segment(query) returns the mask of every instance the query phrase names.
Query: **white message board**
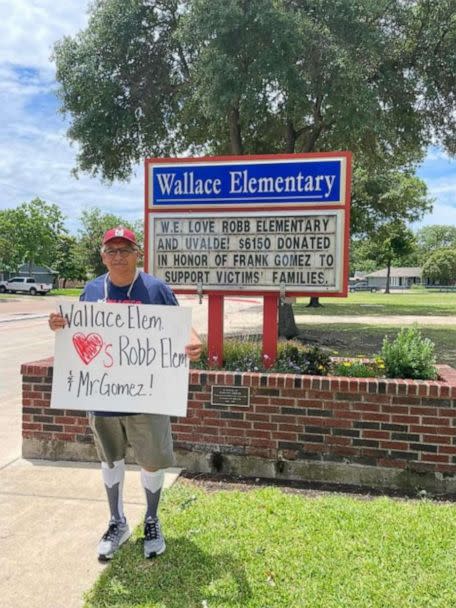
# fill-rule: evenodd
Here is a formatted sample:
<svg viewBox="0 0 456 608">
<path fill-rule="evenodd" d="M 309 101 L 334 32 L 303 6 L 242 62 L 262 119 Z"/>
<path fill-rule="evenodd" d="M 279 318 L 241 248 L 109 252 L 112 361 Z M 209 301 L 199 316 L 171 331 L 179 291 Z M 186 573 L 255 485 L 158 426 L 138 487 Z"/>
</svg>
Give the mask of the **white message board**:
<svg viewBox="0 0 456 608">
<path fill-rule="evenodd" d="M 149 413 L 185 416 L 187 409 L 189 361 L 185 353 L 185 346 L 189 343 L 191 334 L 191 309 L 171 306 L 126 304 L 64 303 L 59 306 L 59 312 L 66 318 L 66 327 L 56 332 L 54 368 L 51 402 L 51 408 L 126 413 Z"/>
<path fill-rule="evenodd" d="M 149 256 L 152 266 L 152 273 L 175 288 L 185 289 L 200 284 L 202 288 L 214 290 L 252 290 L 279 291 L 283 285 L 288 292 L 336 292 L 342 290 L 344 257 L 344 213 L 338 209 L 329 211 L 257 212 L 244 213 L 236 217 L 231 214 L 188 213 L 184 215 L 163 213 L 151 219 L 152 228 L 151 232 Z"/>
</svg>

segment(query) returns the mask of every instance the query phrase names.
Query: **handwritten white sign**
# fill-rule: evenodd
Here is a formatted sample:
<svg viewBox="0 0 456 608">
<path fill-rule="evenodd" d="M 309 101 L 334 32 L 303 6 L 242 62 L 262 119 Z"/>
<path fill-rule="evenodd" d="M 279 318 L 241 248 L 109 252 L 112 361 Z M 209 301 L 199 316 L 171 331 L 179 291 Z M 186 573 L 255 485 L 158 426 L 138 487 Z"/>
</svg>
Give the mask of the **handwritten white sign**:
<svg viewBox="0 0 456 608">
<path fill-rule="evenodd" d="M 191 336 L 191 309 L 174 306 L 125 304 L 64 303 L 58 307 L 66 322 L 66 328 L 56 331 L 54 369 L 51 402 L 51 408 L 128 413 L 157 413 L 185 417 L 187 408 L 189 362 L 184 350 Z"/>
</svg>

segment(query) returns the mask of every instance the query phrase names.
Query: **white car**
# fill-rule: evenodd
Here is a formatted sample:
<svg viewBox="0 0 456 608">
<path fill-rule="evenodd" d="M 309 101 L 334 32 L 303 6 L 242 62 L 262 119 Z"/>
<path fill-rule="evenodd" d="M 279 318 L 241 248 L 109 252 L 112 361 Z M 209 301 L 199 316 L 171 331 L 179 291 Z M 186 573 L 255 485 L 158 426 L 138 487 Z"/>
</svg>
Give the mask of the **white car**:
<svg viewBox="0 0 456 608">
<path fill-rule="evenodd" d="M 21 292 L 28 293 L 31 295 L 36 295 L 39 293 L 44 295 L 52 289 L 52 284 L 49 284 L 37 282 L 35 278 L 31 277 L 15 277 L 7 281 L 2 281 L 0 284 L 0 293 L 10 292 L 11 293 Z"/>
</svg>

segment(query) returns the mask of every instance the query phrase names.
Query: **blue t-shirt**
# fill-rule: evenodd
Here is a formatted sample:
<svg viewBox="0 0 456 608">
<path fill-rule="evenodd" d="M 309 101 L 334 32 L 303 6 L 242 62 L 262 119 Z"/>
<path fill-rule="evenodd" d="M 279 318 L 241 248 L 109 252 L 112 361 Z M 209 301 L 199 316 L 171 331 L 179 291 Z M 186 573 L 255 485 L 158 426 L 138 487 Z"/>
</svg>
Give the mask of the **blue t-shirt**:
<svg viewBox="0 0 456 608">
<path fill-rule="evenodd" d="M 108 279 L 106 284 L 106 273 L 87 283 L 79 299 L 83 302 L 97 302 L 101 301 L 111 303 L 147 304 L 166 305 L 178 305 L 175 295 L 167 284 L 160 280 L 146 273 L 141 271 L 134 282 L 129 294 L 130 285 L 120 287 L 115 285 Z M 135 415 L 130 413 L 112 412 L 92 412 L 93 414 L 101 416 L 116 416 Z M 105 292 L 105 284 L 106 288 L 107 294 Z"/>
<path fill-rule="evenodd" d="M 146 304 L 169 305 L 179 305 L 174 294 L 168 285 L 162 281 L 142 271 L 138 275 L 128 296 L 130 285 L 120 287 L 114 285 L 108 278 L 107 285 L 107 298 L 105 301 L 105 291 L 106 273 L 87 283 L 80 297 L 80 301 L 93 302 L 101 301 Z"/>
</svg>

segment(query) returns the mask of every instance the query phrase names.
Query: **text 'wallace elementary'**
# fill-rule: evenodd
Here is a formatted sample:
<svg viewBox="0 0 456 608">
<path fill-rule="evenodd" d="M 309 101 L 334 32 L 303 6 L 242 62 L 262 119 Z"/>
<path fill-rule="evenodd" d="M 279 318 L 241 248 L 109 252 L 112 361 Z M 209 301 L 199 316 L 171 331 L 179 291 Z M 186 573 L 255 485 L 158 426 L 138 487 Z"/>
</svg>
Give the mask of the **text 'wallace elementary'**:
<svg viewBox="0 0 456 608">
<path fill-rule="evenodd" d="M 318 162 L 250 163 L 232 165 L 221 163 L 213 165 L 190 165 L 186 164 L 173 166 L 161 165 L 153 165 L 152 193 L 152 204 L 184 204 L 258 202 L 288 201 L 293 202 L 339 202 L 341 195 L 341 161 L 332 159 L 328 160 L 322 159 Z"/>
</svg>

